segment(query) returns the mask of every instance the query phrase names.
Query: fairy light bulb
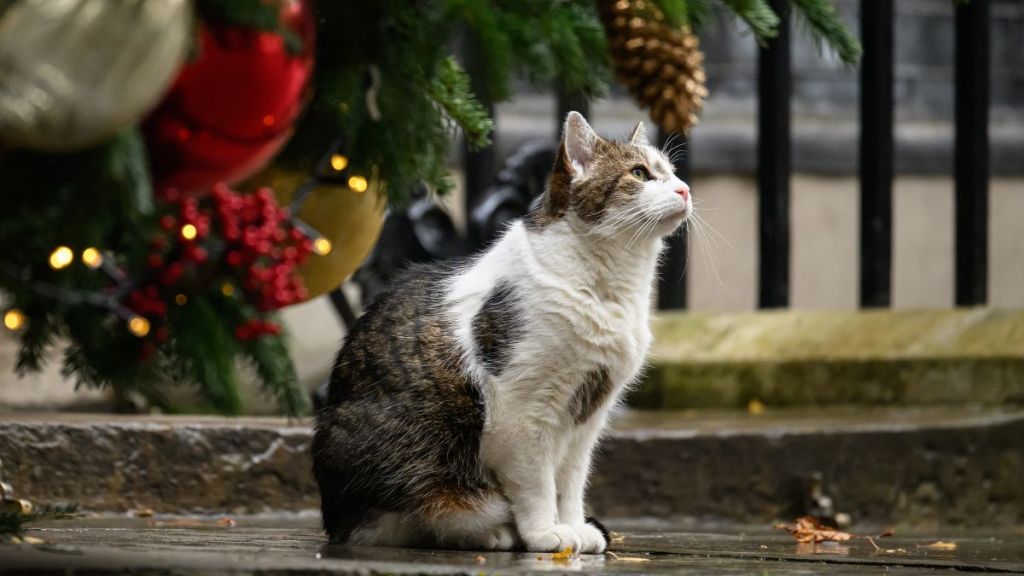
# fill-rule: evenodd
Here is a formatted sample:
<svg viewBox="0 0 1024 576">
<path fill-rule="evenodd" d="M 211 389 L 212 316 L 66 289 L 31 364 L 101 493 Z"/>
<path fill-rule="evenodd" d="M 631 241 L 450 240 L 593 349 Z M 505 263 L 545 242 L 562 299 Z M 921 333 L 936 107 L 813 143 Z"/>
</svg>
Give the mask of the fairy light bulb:
<svg viewBox="0 0 1024 576">
<path fill-rule="evenodd" d="M 19 309 L 13 308 L 6 311 L 3 318 L 4 326 L 9 330 L 16 331 L 25 326 L 27 320 L 24 314 Z"/>
<path fill-rule="evenodd" d="M 89 247 L 84 250 L 81 257 L 84 264 L 90 268 L 96 269 L 103 265 L 103 255 L 99 250 L 93 247 Z"/>
<path fill-rule="evenodd" d="M 348 185 L 354 192 L 361 193 L 366 191 L 368 187 L 368 182 L 365 177 L 356 175 L 348 178 Z"/>
<path fill-rule="evenodd" d="M 231 283 L 227 283 L 222 284 L 221 289 L 222 294 L 227 297 L 232 297 L 235 293 L 235 287 Z"/>
<path fill-rule="evenodd" d="M 197 235 L 198 231 L 195 225 L 191 224 L 185 224 L 181 229 L 181 235 L 184 239 L 189 240 L 195 239 Z"/>
<path fill-rule="evenodd" d="M 188 302 L 188 296 L 182 293 L 180 293 L 175 296 L 174 300 L 177 305 L 182 306 L 186 305 Z"/>
<path fill-rule="evenodd" d="M 68 246 L 59 246 L 50 253 L 49 260 L 50 267 L 56 270 L 62 269 L 70 265 L 74 259 L 74 253 Z"/>
<path fill-rule="evenodd" d="M 314 240 L 313 245 L 313 251 L 318 255 L 324 256 L 330 253 L 332 249 L 332 243 L 326 238 L 321 237 Z"/>
<path fill-rule="evenodd" d="M 348 165 L 348 161 L 347 157 L 341 154 L 332 154 L 330 158 L 330 164 L 333 170 L 337 172 L 343 171 Z"/>
<path fill-rule="evenodd" d="M 141 338 L 146 336 L 150 330 L 150 323 L 146 318 L 136 315 L 130 318 L 128 322 L 128 330 L 134 335 Z"/>
</svg>

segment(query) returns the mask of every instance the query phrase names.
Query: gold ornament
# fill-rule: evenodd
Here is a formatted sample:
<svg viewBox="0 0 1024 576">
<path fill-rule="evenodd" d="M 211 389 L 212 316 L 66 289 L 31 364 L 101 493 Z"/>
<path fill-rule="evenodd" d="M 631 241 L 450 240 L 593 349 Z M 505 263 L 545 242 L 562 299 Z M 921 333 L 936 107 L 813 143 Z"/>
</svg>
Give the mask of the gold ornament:
<svg viewBox="0 0 1024 576">
<path fill-rule="evenodd" d="M 97 144 L 122 129 L 135 124 L 159 102 L 185 57 L 193 34 L 191 0 L 21 0 L 0 3 L 0 68 L 0 142 L 49 151 L 71 151 Z"/>
<path fill-rule="evenodd" d="M 613 68 L 619 80 L 623 82 L 637 102 L 650 110 L 651 118 L 665 131 L 687 133 L 698 121 L 698 115 L 708 94 L 705 86 L 704 57 L 699 48 L 699 39 L 686 27 L 678 28 L 667 25 L 663 12 L 650 0 L 597 0 L 599 12 L 607 36 Z"/>
<path fill-rule="evenodd" d="M 299 270 L 311 298 L 328 292 L 340 286 L 363 262 L 375 245 L 380 233 L 387 203 L 379 180 L 359 178 L 361 190 L 355 190 L 344 184 L 323 184 L 316 187 L 304 201 L 297 217 L 319 233 L 323 237 L 314 239 L 314 252 Z M 268 186 L 273 190 L 281 206 L 289 206 L 294 194 L 309 178 L 307 172 L 286 170 L 275 164 L 253 179 L 254 186 Z"/>
</svg>

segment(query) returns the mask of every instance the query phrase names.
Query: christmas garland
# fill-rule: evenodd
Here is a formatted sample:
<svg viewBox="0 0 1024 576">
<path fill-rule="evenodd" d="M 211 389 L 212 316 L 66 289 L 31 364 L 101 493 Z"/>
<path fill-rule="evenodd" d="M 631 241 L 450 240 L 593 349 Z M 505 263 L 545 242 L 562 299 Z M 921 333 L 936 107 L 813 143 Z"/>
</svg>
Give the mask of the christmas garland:
<svg viewBox="0 0 1024 576">
<path fill-rule="evenodd" d="M 0 219 L 0 279 L 4 324 L 19 339 L 18 372 L 39 370 L 58 344 L 64 346 L 63 373 L 85 387 L 111 386 L 124 399 L 140 394 L 148 403 L 174 410 L 167 391 L 170 383 L 195 385 L 213 410 L 230 414 L 243 411 L 237 364 L 245 363 L 286 414 L 299 415 L 307 409 L 275 310 L 306 298 L 302 268 L 333 249 L 328 240 L 296 216 L 315 187 L 328 182 L 352 194 L 379 191 L 398 204 L 420 183 L 440 194 L 452 186 L 445 160 L 457 132 L 471 148 L 487 146 L 493 125 L 485 105 L 508 98 L 515 77 L 547 85 L 555 79 L 570 93 L 600 95 L 613 69 L 664 129 L 686 131 L 694 124 L 706 91 L 696 34 L 712 3 L 705 0 L 437 0 L 425 2 L 347 2 L 303 0 L 129 0 L 91 5 L 91 20 L 66 2 L 63 12 L 46 7 L 48 0 L 0 0 L 0 182 L 6 204 Z M 859 47 L 827 0 L 793 0 L 793 7 L 846 62 L 859 58 Z M 764 42 L 773 36 L 779 20 L 765 0 L 720 0 Z M 273 158 L 277 169 L 303 175 L 298 190 L 277 191 L 290 199 L 287 208 L 279 206 L 272 191 L 244 184 Z M 67 73 L 59 87 L 38 74 L 41 69 Z"/>
</svg>

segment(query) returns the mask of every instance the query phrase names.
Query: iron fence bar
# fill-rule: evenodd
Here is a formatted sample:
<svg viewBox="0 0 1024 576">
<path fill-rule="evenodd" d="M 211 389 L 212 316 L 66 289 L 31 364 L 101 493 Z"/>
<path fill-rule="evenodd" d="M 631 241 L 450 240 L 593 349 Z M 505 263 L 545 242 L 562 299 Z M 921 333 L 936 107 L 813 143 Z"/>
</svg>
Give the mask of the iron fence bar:
<svg viewBox="0 0 1024 576">
<path fill-rule="evenodd" d="M 590 121 L 590 102 L 588 98 L 581 93 L 566 90 L 560 81 L 556 85 L 557 102 L 556 119 L 556 135 L 560 138 L 562 126 L 568 113 L 572 111 L 577 111 Z"/>
<path fill-rule="evenodd" d="M 888 307 L 891 303 L 892 259 L 892 192 L 894 157 L 893 113 L 894 105 L 894 74 L 893 70 L 894 28 L 893 0 L 861 0 L 861 34 L 864 51 L 861 66 L 860 103 L 860 301 L 861 307 Z"/>
<path fill-rule="evenodd" d="M 780 17 L 778 35 L 759 49 L 758 71 L 758 142 L 757 175 L 759 194 L 759 306 L 763 308 L 786 307 L 789 300 L 789 188 L 790 166 L 790 109 L 791 77 L 788 3 L 782 0 L 770 0 L 770 5 Z"/>
<path fill-rule="evenodd" d="M 465 214 L 469 215 L 487 188 L 492 182 L 497 170 L 496 148 L 494 142 L 497 137 L 497 129 L 491 134 L 492 144 L 479 150 L 471 150 L 464 142 L 463 146 L 464 194 L 463 202 Z M 466 69 L 470 76 L 472 90 L 487 110 L 489 116 L 493 119 L 495 115 L 494 105 L 488 97 L 488 91 L 481 68 L 483 64 L 480 60 L 479 40 L 472 33 L 466 32 L 462 50 Z M 468 238 L 473 239 L 479 236 L 475 230 L 469 230 Z"/>
<path fill-rule="evenodd" d="M 985 0 L 973 0 L 968 3 L 958 3 L 955 10 L 956 44 L 955 69 L 955 133 L 954 159 L 955 182 L 956 270 L 955 301 L 958 306 L 985 304 L 987 297 L 989 140 L 988 135 L 989 88 L 989 2 Z"/>
<path fill-rule="evenodd" d="M 688 255 L 688 241 L 687 228 L 685 227 L 668 238 L 663 258 L 660 264 L 658 286 L 658 309 L 684 309 L 687 305 L 687 283 L 686 270 Z M 663 150 L 671 137 L 672 148 L 681 147 L 682 151 L 675 163 L 675 172 L 677 177 L 688 183 L 690 174 L 689 147 L 688 139 L 680 134 L 669 133 L 659 129 L 657 133 L 657 146 Z"/>
</svg>

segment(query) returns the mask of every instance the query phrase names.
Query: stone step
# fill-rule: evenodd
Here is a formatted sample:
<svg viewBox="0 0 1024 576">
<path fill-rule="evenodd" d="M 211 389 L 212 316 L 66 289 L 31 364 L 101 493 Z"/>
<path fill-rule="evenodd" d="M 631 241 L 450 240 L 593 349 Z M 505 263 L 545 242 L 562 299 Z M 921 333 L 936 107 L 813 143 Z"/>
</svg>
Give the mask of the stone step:
<svg viewBox="0 0 1024 576">
<path fill-rule="evenodd" d="M 630 396 L 631 405 L 643 408 L 681 409 L 696 408 L 743 408 L 752 400 L 776 407 L 846 404 L 873 405 L 959 405 L 970 403 L 995 406 L 1024 404 L 1024 310 L 979 308 L 944 310 L 800 311 L 791 310 L 749 313 L 667 313 L 657 315 L 653 323 L 654 342 L 650 367 L 637 391 Z"/>
<path fill-rule="evenodd" d="M 604 518 L 715 519 L 755 522 L 792 518 L 806 506 L 808 479 L 818 475 L 837 512 L 849 513 L 858 522 L 915 526 L 1014 526 L 1024 520 L 1024 410 L 930 408 L 924 409 L 773 411 L 755 417 L 744 413 L 626 412 L 606 439 L 596 460 L 589 500 L 595 514 Z M 71 501 L 90 511 L 113 512 L 147 509 L 160 513 L 241 514 L 313 510 L 319 505 L 309 463 L 310 422 L 260 418 L 142 417 L 78 414 L 0 415 L 0 453 L 5 481 L 13 486 L 17 495 L 43 505 Z"/>
</svg>

